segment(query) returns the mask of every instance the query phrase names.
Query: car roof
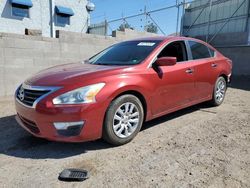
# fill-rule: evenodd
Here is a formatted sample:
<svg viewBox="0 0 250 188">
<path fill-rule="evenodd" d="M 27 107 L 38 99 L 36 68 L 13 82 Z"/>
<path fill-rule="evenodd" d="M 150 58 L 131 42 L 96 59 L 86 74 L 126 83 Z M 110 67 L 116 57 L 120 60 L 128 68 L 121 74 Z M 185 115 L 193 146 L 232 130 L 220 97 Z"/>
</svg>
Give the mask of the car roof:
<svg viewBox="0 0 250 188">
<path fill-rule="evenodd" d="M 178 36 L 153 36 L 151 37 L 147 37 L 139 38 L 131 40 L 129 41 L 159 41 L 174 40 L 194 40 L 199 41 L 203 43 L 205 42 L 198 39 L 188 37 Z"/>
<path fill-rule="evenodd" d="M 219 54 L 221 53 L 219 51 L 214 48 L 211 44 L 207 43 L 206 42 L 199 39 L 188 37 L 180 36 L 176 36 L 173 35 L 169 36 L 158 36 L 146 37 L 140 38 L 129 40 L 130 41 L 143 41 L 141 42 L 146 41 L 144 42 L 151 41 L 156 41 L 163 42 L 172 41 L 185 40 L 189 40 L 198 42 L 203 44 L 214 50 Z"/>
</svg>

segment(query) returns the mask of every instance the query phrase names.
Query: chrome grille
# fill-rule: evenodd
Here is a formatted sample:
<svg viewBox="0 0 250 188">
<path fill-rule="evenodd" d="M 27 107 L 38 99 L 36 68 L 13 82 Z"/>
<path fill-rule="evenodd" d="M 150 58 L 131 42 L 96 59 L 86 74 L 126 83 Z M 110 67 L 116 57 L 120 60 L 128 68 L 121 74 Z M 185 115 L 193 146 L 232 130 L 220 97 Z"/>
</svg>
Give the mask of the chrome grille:
<svg viewBox="0 0 250 188">
<path fill-rule="evenodd" d="M 28 106 L 32 107 L 36 100 L 37 100 L 46 94 L 47 94 L 52 90 L 41 90 L 31 89 L 27 89 L 22 86 L 20 86 L 17 91 L 16 94 L 17 101 L 18 100 L 22 103 Z"/>
</svg>

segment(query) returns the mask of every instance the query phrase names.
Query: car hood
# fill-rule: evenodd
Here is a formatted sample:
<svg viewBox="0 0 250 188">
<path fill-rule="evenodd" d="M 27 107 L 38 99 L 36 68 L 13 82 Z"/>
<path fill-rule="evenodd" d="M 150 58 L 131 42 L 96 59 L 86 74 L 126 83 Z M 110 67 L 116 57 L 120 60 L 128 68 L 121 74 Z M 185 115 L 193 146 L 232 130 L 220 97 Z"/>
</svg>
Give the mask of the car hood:
<svg viewBox="0 0 250 188">
<path fill-rule="evenodd" d="M 26 80 L 25 83 L 26 84 L 33 86 L 58 86 L 82 82 L 83 79 L 88 80 L 98 75 L 96 73 L 102 74 L 102 75 L 106 72 L 126 68 L 123 66 L 109 66 L 99 65 L 85 64 L 78 62 L 80 63 L 75 63 L 60 65 L 40 71 L 31 77 Z"/>
</svg>

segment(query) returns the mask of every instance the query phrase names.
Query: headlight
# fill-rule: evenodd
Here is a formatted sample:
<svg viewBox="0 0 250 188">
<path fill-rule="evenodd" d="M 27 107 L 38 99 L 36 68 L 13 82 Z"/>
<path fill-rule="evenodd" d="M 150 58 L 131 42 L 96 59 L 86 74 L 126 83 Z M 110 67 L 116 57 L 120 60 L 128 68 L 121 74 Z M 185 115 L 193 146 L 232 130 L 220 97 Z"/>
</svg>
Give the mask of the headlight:
<svg viewBox="0 0 250 188">
<path fill-rule="evenodd" d="M 95 84 L 87 86 L 70 91 L 59 96 L 53 99 L 53 104 L 57 104 L 55 105 L 62 104 L 76 104 L 87 103 L 96 102 L 95 97 L 102 88 L 104 87 L 105 83 L 97 83 L 99 84 Z"/>
</svg>

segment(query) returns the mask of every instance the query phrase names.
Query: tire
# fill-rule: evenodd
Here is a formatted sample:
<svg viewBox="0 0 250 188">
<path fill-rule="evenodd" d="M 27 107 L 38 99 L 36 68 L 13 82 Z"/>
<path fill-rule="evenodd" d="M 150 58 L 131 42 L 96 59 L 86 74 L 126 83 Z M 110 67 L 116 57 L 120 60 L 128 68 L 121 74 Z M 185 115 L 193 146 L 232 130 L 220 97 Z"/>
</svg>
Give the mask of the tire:
<svg viewBox="0 0 250 188">
<path fill-rule="evenodd" d="M 126 94 L 119 97 L 112 101 L 107 110 L 105 117 L 103 128 L 103 139 L 107 142 L 113 145 L 119 146 L 127 143 L 131 141 L 137 134 L 140 130 L 144 119 L 144 112 L 142 104 L 140 100 L 135 96 L 130 94 Z"/>
<path fill-rule="evenodd" d="M 224 100 L 227 88 L 227 83 L 224 77 L 221 76 L 217 78 L 214 88 L 213 93 L 213 97 L 211 101 L 210 102 L 211 105 L 214 106 L 218 106 L 222 104 Z"/>
</svg>

